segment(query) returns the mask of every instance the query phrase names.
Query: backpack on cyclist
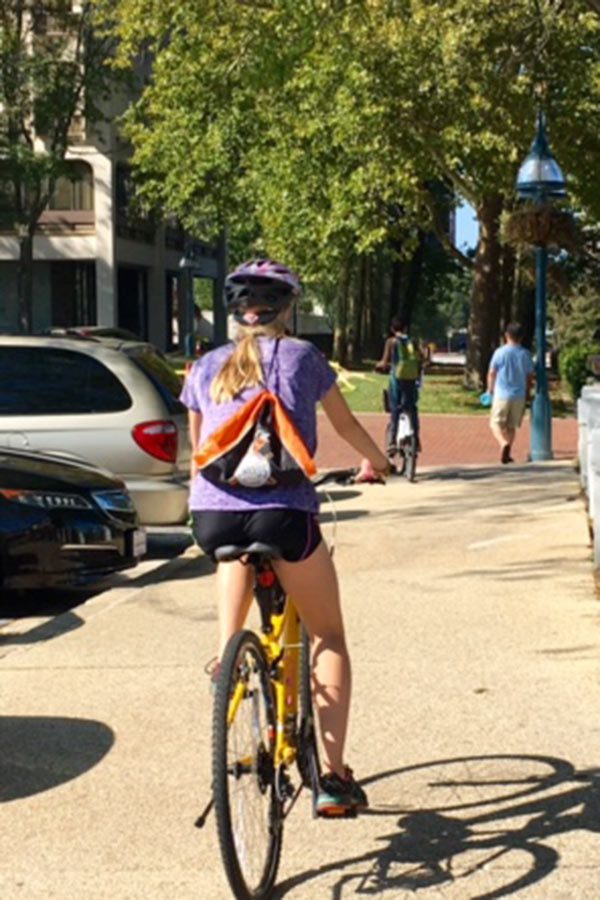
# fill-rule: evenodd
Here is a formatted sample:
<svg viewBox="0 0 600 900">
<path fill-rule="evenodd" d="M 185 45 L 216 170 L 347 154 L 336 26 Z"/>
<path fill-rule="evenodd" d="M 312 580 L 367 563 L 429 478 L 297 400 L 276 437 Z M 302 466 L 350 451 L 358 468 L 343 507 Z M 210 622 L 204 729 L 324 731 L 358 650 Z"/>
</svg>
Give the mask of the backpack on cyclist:
<svg viewBox="0 0 600 900">
<path fill-rule="evenodd" d="M 213 483 L 248 488 L 289 487 L 297 485 L 316 474 L 316 464 L 285 407 L 277 396 L 264 388 L 260 393 L 253 397 L 207 439 L 194 456 L 202 475 Z"/>
<path fill-rule="evenodd" d="M 421 361 L 417 348 L 411 339 L 404 340 L 399 339 L 395 341 L 393 352 L 393 362 L 392 369 L 394 377 L 398 380 L 417 381 L 420 375 Z"/>
</svg>

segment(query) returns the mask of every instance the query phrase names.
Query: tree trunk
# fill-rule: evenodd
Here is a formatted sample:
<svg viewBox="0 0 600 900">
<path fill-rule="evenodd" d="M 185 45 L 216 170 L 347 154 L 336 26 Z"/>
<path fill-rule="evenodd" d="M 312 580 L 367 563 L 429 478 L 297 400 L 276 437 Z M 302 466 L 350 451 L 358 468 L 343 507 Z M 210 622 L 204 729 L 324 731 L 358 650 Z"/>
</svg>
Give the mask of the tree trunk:
<svg viewBox="0 0 600 900">
<path fill-rule="evenodd" d="M 465 373 L 465 384 L 481 391 L 485 385 L 490 358 L 499 341 L 500 315 L 500 261 L 501 247 L 499 237 L 499 219 L 503 204 L 502 195 L 492 195 L 483 200 L 477 210 L 480 227 L 480 238 L 475 259 L 469 323 L 469 340 Z"/>
<path fill-rule="evenodd" d="M 21 333 L 31 334 L 33 325 L 32 304 L 33 296 L 33 255 L 34 227 L 28 227 L 24 233 L 19 234 L 18 240 L 19 246 L 19 258 L 17 272 L 17 296 L 19 329 Z"/>
<path fill-rule="evenodd" d="M 366 260 L 365 295 L 365 306 L 363 318 L 363 328 L 362 353 L 363 357 L 376 358 L 379 352 L 382 330 L 382 293 L 379 287 L 378 259 L 375 255 L 371 255 Z"/>
<path fill-rule="evenodd" d="M 409 263 L 407 282 L 401 309 L 401 316 L 410 328 L 412 320 L 423 269 L 425 246 L 425 233 L 419 230 L 418 244 Z"/>
<path fill-rule="evenodd" d="M 382 338 L 387 332 L 389 317 L 389 308 L 387 304 L 387 298 L 384 288 L 384 259 L 382 251 L 378 249 L 371 266 L 370 289 L 370 297 L 373 314 L 370 352 L 375 358 L 379 357 Z"/>
<path fill-rule="evenodd" d="M 358 261 L 350 292 L 349 317 L 348 342 L 348 361 L 355 364 L 360 361 L 360 349 L 362 345 L 362 324 L 365 301 L 366 267 L 366 257 L 360 256 Z"/>
<path fill-rule="evenodd" d="M 333 358 L 341 365 L 345 365 L 347 360 L 347 353 L 349 292 L 352 279 L 353 263 L 352 259 L 348 259 L 344 268 L 344 272 L 339 285 L 336 301 L 336 305 L 334 329 Z"/>
<path fill-rule="evenodd" d="M 404 261 L 399 258 L 393 258 L 391 268 L 390 300 L 389 305 L 391 318 L 401 314 L 401 310 L 402 296 L 401 292 L 404 268 Z M 392 241 L 392 249 L 398 253 L 401 249 L 401 242 L 397 241 Z"/>
<path fill-rule="evenodd" d="M 515 318 L 514 293 L 514 289 L 516 265 L 516 254 L 514 248 L 507 243 L 502 247 L 501 254 L 500 305 L 501 311 L 500 330 L 503 334 L 507 324 Z"/>
</svg>

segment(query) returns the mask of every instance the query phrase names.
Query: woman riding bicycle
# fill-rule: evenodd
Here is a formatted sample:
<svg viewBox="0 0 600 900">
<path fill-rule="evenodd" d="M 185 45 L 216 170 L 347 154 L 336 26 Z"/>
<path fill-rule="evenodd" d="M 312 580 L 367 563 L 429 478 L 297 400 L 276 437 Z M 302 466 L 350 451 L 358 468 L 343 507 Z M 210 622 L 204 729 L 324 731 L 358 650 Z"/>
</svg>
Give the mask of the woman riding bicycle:
<svg viewBox="0 0 600 900">
<path fill-rule="evenodd" d="M 243 545 L 257 541 L 278 546 L 282 555 L 272 563 L 284 589 L 292 598 L 311 639 L 313 687 L 323 746 L 323 771 L 316 811 L 328 813 L 367 807 L 367 798 L 343 760 L 351 689 L 350 663 L 345 638 L 336 571 L 317 524 L 318 500 L 315 488 L 307 477 L 294 486 L 247 487 L 210 481 L 192 461 L 190 501 L 195 539 L 209 556 L 222 545 Z M 387 459 L 352 414 L 336 384 L 336 374 L 313 344 L 286 336 L 293 304 L 301 292 L 299 279 L 291 270 L 270 259 L 258 259 L 242 264 L 226 278 L 225 301 L 239 328 L 234 342 L 215 349 L 197 361 L 189 373 L 180 399 L 188 408 L 193 460 L 200 446 L 253 397 L 265 388 L 279 398 L 311 455 L 316 449 L 316 406 L 319 401 L 337 433 L 372 464 L 376 474 L 383 477 L 388 473 Z M 230 637 L 243 626 L 252 598 L 252 571 L 238 560 L 218 563 L 216 576 L 220 635 L 219 660 Z"/>
</svg>

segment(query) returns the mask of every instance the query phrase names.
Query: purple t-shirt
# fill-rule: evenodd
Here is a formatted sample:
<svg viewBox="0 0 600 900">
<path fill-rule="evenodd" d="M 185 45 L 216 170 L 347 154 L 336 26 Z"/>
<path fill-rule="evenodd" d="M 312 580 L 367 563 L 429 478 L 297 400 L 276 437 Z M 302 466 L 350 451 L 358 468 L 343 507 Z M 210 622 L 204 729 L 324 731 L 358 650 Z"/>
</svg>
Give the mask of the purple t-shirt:
<svg viewBox="0 0 600 900">
<path fill-rule="evenodd" d="M 266 382 L 265 387 L 279 397 L 292 419 L 312 456 L 317 448 L 316 419 L 316 406 L 336 381 L 336 375 L 321 352 L 310 343 L 292 338 L 279 339 L 260 337 L 258 341 Z M 295 487 L 251 489 L 211 483 L 199 473 L 190 485 L 190 510 L 248 511 L 263 508 L 287 508 L 311 512 L 318 512 L 318 501 L 315 489 L 308 479 Z M 248 388 L 232 400 L 217 404 L 210 397 L 210 384 L 234 349 L 234 345 L 230 343 L 208 353 L 194 364 L 186 379 L 180 399 L 184 405 L 202 415 L 200 445 L 252 397 L 260 391 L 261 387 Z"/>
</svg>

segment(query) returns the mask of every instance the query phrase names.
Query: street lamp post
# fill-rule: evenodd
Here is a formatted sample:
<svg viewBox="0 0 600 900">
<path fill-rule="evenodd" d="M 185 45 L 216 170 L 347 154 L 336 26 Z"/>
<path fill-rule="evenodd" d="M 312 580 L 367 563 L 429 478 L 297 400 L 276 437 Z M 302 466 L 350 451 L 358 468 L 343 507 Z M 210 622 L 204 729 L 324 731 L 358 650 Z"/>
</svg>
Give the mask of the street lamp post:
<svg viewBox="0 0 600 900">
<path fill-rule="evenodd" d="M 192 359 L 195 354 L 194 319 L 194 261 L 190 257 L 189 249 L 187 243 L 179 263 L 181 274 L 181 282 L 179 320 L 179 349 L 188 359 Z"/>
<path fill-rule="evenodd" d="M 546 370 L 546 294 L 548 251 L 546 243 L 536 245 L 535 339 L 536 343 L 536 380 L 535 393 L 531 411 L 531 446 L 530 455 L 532 462 L 552 459 L 552 415 Z M 545 116 L 539 111 L 537 123 L 537 132 L 529 153 L 519 169 L 516 184 L 517 193 L 520 197 L 542 205 L 551 198 L 564 197 L 566 193 L 566 182 L 560 167 L 550 151 L 545 129 Z"/>
</svg>

